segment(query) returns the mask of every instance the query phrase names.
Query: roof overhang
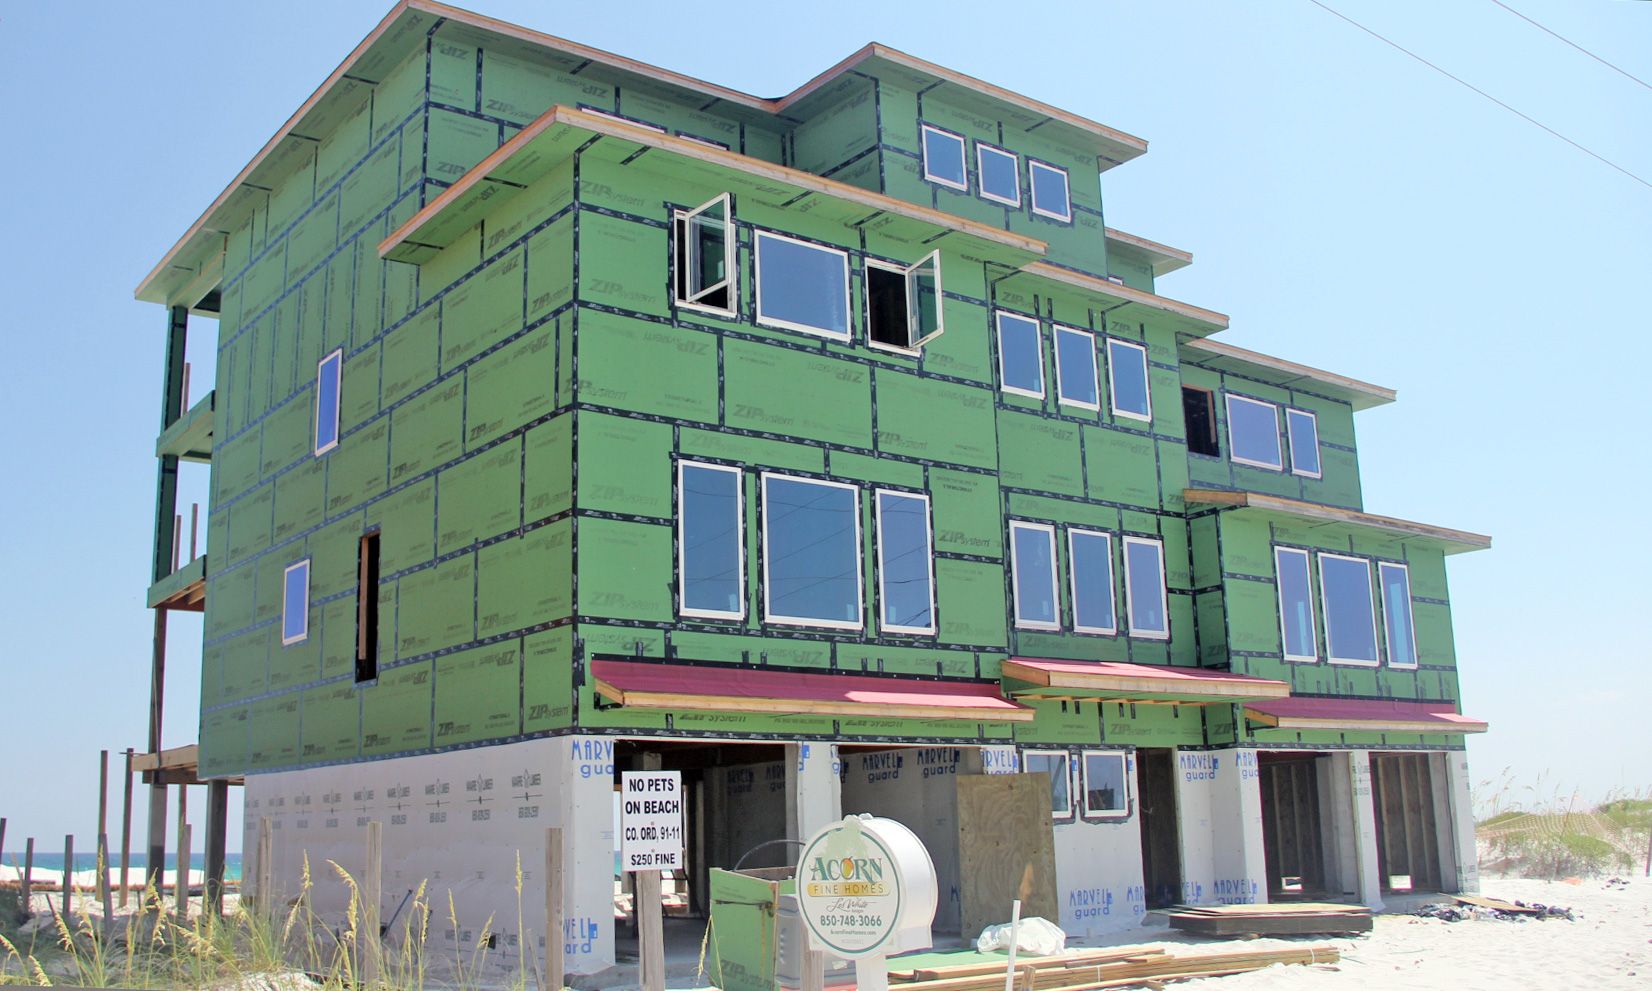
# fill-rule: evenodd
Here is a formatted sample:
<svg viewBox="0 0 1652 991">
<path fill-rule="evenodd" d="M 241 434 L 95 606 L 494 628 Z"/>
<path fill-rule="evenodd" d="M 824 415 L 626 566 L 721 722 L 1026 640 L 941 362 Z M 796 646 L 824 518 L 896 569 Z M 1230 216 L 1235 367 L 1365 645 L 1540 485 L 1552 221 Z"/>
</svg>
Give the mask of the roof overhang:
<svg viewBox="0 0 1652 991">
<path fill-rule="evenodd" d="M 1230 320 L 1225 314 L 1140 290 L 1045 261 L 1038 261 L 1024 266 L 1017 272 L 1004 277 L 1005 282 L 1028 276 L 1050 281 L 1078 290 L 1097 299 L 1097 309 L 1111 318 L 1150 320 L 1157 326 L 1167 327 L 1182 337 L 1201 337 L 1226 329 Z"/>
<path fill-rule="evenodd" d="M 1396 398 L 1395 390 L 1327 371 L 1220 342 L 1204 339 L 1194 339 L 1182 342 L 1183 349 L 1191 353 L 1191 359 L 1205 367 L 1242 374 L 1283 387 L 1306 385 L 1314 392 L 1347 402 L 1357 411 L 1394 402 Z"/>
<path fill-rule="evenodd" d="M 1488 723 L 1458 714 L 1455 703 L 1447 701 L 1411 701 L 1384 699 L 1356 699 L 1294 696 L 1286 699 L 1246 704 L 1246 718 L 1252 723 L 1283 730 L 1445 734 L 1470 734 L 1487 732 Z"/>
<path fill-rule="evenodd" d="M 1106 226 L 1104 230 L 1109 257 L 1118 254 L 1142 260 L 1156 278 L 1190 265 L 1193 257 L 1192 253 Z"/>
<path fill-rule="evenodd" d="M 1492 537 L 1471 532 L 1441 527 L 1256 492 L 1186 488 L 1182 495 L 1189 506 L 1202 505 L 1212 506 L 1224 512 L 1235 512 L 1271 519 L 1282 519 L 1297 525 L 1335 525 L 1365 529 L 1387 539 L 1400 539 L 1434 546 L 1447 555 L 1487 549 L 1491 546 Z"/>
<path fill-rule="evenodd" d="M 1204 705 L 1284 698 L 1289 694 L 1289 686 L 1284 682 L 1202 668 L 1096 661 L 1077 661 L 1016 657 L 1002 661 L 1001 672 L 1012 697 Z"/>
<path fill-rule="evenodd" d="M 1036 717 L 1033 709 L 1001 696 L 995 686 L 978 682 L 931 680 L 897 676 L 803 671 L 718 664 L 696 664 L 596 658 L 590 663 L 595 692 L 602 698 L 624 707 L 650 710 L 732 712 L 790 715 L 962 720 L 976 722 L 1026 722 Z"/>
</svg>

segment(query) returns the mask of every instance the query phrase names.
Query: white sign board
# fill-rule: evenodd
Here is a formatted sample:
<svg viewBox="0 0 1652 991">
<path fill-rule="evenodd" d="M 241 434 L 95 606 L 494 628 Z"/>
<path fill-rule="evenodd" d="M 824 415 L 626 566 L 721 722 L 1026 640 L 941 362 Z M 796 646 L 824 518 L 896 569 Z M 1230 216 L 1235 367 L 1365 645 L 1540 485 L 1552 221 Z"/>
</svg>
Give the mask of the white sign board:
<svg viewBox="0 0 1652 991">
<path fill-rule="evenodd" d="M 627 872 L 654 870 L 679 869 L 684 866 L 683 793 L 681 771 L 622 772 L 620 818 L 622 869 Z"/>
</svg>

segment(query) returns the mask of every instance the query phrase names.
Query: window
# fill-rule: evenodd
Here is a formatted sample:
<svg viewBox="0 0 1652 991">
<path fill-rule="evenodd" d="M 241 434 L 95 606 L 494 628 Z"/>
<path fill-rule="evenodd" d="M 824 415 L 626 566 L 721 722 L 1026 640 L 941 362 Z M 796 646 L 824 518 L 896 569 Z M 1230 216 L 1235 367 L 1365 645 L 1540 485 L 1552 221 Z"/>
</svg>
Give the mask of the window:
<svg viewBox="0 0 1652 991">
<path fill-rule="evenodd" d="M 317 367 L 315 411 L 314 453 L 317 457 L 338 446 L 339 440 L 342 349 L 338 349 L 321 359 Z"/>
<path fill-rule="evenodd" d="M 1317 434 L 1317 422 L 1315 414 L 1302 410 L 1287 408 L 1285 412 L 1290 452 L 1291 470 L 1293 474 L 1316 478 L 1322 477 Z"/>
<path fill-rule="evenodd" d="M 936 633 L 933 603 L 933 571 L 928 497 L 880 489 L 876 494 L 876 508 L 880 625 L 885 632 L 921 634 Z"/>
<path fill-rule="evenodd" d="M 1124 752 L 1112 751 L 1085 751 L 1082 756 L 1082 767 L 1084 790 L 1083 812 L 1086 817 L 1118 818 L 1128 816 L 1129 812 L 1126 756 Z"/>
<path fill-rule="evenodd" d="M 1389 666 L 1395 668 L 1414 668 L 1418 665 L 1408 568 L 1405 564 L 1380 562 L 1378 566 L 1379 580 L 1381 584 Z"/>
<path fill-rule="evenodd" d="M 1068 182 L 1068 174 L 1064 169 L 1028 158 L 1031 193 L 1031 206 L 1034 214 L 1070 223 L 1072 218 Z"/>
<path fill-rule="evenodd" d="M 676 300 L 679 305 L 733 316 L 736 308 L 736 243 L 731 226 L 731 199 L 727 193 L 693 210 L 674 214 L 676 286 Z"/>
<path fill-rule="evenodd" d="M 1370 563 L 1365 559 L 1321 552 L 1319 556 L 1321 595 L 1325 617 L 1328 659 L 1334 663 L 1377 665 L 1378 659 Z"/>
<path fill-rule="evenodd" d="M 866 288 L 868 341 L 871 346 L 913 351 L 943 332 L 940 256 L 936 250 L 909 268 L 876 261 L 868 261 L 866 271 Z"/>
<path fill-rule="evenodd" d="M 357 630 L 355 665 L 355 682 L 360 683 L 377 678 L 379 633 L 378 626 L 378 607 L 380 564 L 380 531 L 373 531 L 362 535 L 358 545 Z"/>
<path fill-rule="evenodd" d="M 1055 346 L 1059 403 L 1094 411 L 1100 409 L 1094 335 L 1089 332 L 1057 325 L 1055 329 Z"/>
<path fill-rule="evenodd" d="M 1218 438 L 1213 395 L 1209 390 L 1184 386 L 1182 392 L 1184 419 L 1189 453 L 1218 457 L 1220 453 Z"/>
<path fill-rule="evenodd" d="M 1147 352 L 1144 346 L 1132 342 L 1109 338 L 1107 342 L 1109 377 L 1112 396 L 1111 409 L 1115 415 L 1145 422 L 1151 422 L 1151 412 L 1147 365 Z"/>
<path fill-rule="evenodd" d="M 1056 818 L 1070 818 L 1073 809 L 1070 789 L 1069 754 L 1058 751 L 1028 751 L 1023 756 L 1023 773 L 1047 773 L 1050 777 L 1051 814 Z"/>
<path fill-rule="evenodd" d="M 282 642 L 284 646 L 304 641 L 308 635 L 308 612 L 310 559 L 306 558 L 288 566 L 284 571 L 282 618 Z"/>
<path fill-rule="evenodd" d="M 968 190 L 965 142 L 963 136 L 926 124 L 922 128 L 924 179 L 964 192 Z"/>
<path fill-rule="evenodd" d="M 683 461 L 678 468 L 679 613 L 686 616 L 738 620 L 745 616 L 744 543 L 742 475 L 739 468 Z"/>
<path fill-rule="evenodd" d="M 1044 387 L 1041 340 L 1038 322 L 1034 319 L 1006 312 L 998 312 L 996 317 L 998 334 L 1001 387 L 1004 392 L 1043 399 Z"/>
<path fill-rule="evenodd" d="M 1069 528 L 1069 562 L 1075 631 L 1088 633 L 1115 634 L 1117 630 L 1114 581 L 1110 534 Z"/>
<path fill-rule="evenodd" d="M 757 322 L 764 325 L 802 331 L 844 341 L 849 340 L 849 283 L 847 254 L 840 250 L 821 246 L 767 232 L 757 232 Z"/>
<path fill-rule="evenodd" d="M 1313 662 L 1318 660 L 1315 623 L 1308 552 L 1296 549 L 1279 547 L 1275 549 L 1276 569 L 1276 582 L 1281 618 L 1283 655 L 1285 660 Z"/>
<path fill-rule="evenodd" d="M 762 476 L 765 620 L 770 622 L 858 630 L 862 625 L 859 490 L 843 483 L 767 474 Z"/>
<path fill-rule="evenodd" d="M 1278 419 L 1278 407 L 1273 404 L 1229 393 L 1226 398 L 1231 460 L 1237 463 L 1277 470 L 1282 468 Z"/>
<path fill-rule="evenodd" d="M 1054 531 L 1051 525 L 1012 521 L 1010 525 L 1011 539 L 1011 562 L 1015 625 L 1023 628 L 1052 630 L 1059 629 Z"/>
<path fill-rule="evenodd" d="M 1129 636 L 1168 640 L 1169 632 L 1162 542 L 1156 539 L 1127 536 L 1123 540 L 1126 575 L 1126 593 Z"/>
<path fill-rule="evenodd" d="M 977 141 L 977 160 L 980 195 L 984 198 L 1012 207 L 1019 207 L 1021 202 L 1019 179 L 1019 160 L 1016 154 Z"/>
</svg>

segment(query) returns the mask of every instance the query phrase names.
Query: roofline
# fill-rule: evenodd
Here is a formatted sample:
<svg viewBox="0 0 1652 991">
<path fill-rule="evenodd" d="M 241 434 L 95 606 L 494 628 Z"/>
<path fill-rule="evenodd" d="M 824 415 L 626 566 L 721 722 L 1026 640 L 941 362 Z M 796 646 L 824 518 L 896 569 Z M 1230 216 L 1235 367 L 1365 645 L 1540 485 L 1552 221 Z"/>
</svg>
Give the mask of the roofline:
<svg viewBox="0 0 1652 991">
<path fill-rule="evenodd" d="M 1229 317 L 1222 313 L 1134 288 L 1049 262 L 1041 261 L 1025 265 L 1018 271 L 1117 299 L 1121 304 L 1136 303 L 1152 309 L 1182 317 L 1212 327 L 1212 332 L 1229 327 Z"/>
<path fill-rule="evenodd" d="M 1153 275 L 1157 277 L 1181 269 L 1192 263 L 1193 255 L 1185 250 L 1174 248 L 1155 241 L 1110 227 L 1104 227 L 1104 235 L 1108 240 L 1149 255 Z"/>
<path fill-rule="evenodd" d="M 1229 358 L 1290 375 L 1346 390 L 1369 398 L 1371 402 L 1362 408 L 1395 402 L 1397 395 L 1395 390 L 1332 372 L 1221 342 L 1205 339 L 1194 339 L 1183 342 L 1183 347 L 1206 352 L 1215 356 Z"/>
<path fill-rule="evenodd" d="M 1183 492 L 1184 502 L 1216 506 L 1223 509 L 1237 509 L 1250 508 L 1327 521 L 1372 527 L 1403 536 L 1433 539 L 1463 545 L 1462 550 L 1488 549 L 1493 539 L 1486 535 L 1330 506 L 1256 492 L 1186 488 Z"/>
</svg>

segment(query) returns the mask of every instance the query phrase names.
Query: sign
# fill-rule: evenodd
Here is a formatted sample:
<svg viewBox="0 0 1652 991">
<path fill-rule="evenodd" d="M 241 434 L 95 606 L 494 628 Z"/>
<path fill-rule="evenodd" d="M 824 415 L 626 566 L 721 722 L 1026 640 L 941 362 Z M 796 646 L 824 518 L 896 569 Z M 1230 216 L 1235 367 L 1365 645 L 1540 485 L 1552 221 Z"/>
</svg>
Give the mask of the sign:
<svg viewBox="0 0 1652 991">
<path fill-rule="evenodd" d="M 679 869 L 684 866 L 683 793 L 681 771 L 622 772 L 620 817 L 622 869 L 627 872 L 654 870 Z"/>
<path fill-rule="evenodd" d="M 803 850 L 795 878 L 799 909 L 815 947 L 845 959 L 860 959 L 892 953 L 891 938 L 901 924 L 908 885 L 901 865 L 886 843 L 858 817 L 849 817 L 818 832 Z"/>
</svg>

